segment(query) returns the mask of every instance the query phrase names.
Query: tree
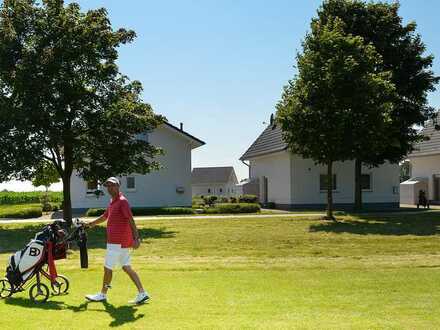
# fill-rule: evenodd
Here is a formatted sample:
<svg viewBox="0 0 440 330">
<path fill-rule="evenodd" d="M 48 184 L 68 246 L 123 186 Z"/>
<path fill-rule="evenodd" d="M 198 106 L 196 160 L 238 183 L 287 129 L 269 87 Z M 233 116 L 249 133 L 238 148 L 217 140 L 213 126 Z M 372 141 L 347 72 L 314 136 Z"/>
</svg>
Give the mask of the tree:
<svg viewBox="0 0 440 330">
<path fill-rule="evenodd" d="M 63 183 L 64 219 L 71 222 L 70 180 L 74 171 L 86 180 L 95 179 L 101 180 L 107 176 L 134 173 L 144 174 L 160 166 L 154 157 L 162 151 L 138 136 L 142 133 L 153 129 L 165 119 L 153 113 L 152 108 L 141 100 L 142 85 L 138 82 L 130 80 L 120 73 L 116 61 L 118 57 L 118 47 L 131 42 L 136 37 L 133 31 L 123 29 L 113 30 L 105 9 L 99 9 L 82 12 L 76 2 L 65 5 L 62 0 L 4 0 L 0 10 L 0 160 L 0 181 L 14 179 L 31 179 L 43 159 L 53 163 Z"/>
<path fill-rule="evenodd" d="M 44 197 L 42 200 L 43 210 L 51 210 L 52 207 L 49 202 L 48 191 L 51 184 L 56 183 L 60 180 L 59 174 L 53 163 L 46 160 L 44 160 L 37 165 L 35 169 L 34 176 L 32 180 L 32 184 L 36 187 L 43 186 L 45 187 L 45 192 Z"/>
<path fill-rule="evenodd" d="M 433 64 L 433 56 L 425 54 L 426 49 L 420 35 L 416 33 L 416 22 L 411 22 L 405 25 L 399 15 L 399 3 L 373 2 L 367 2 L 355 0 L 325 0 L 318 12 L 318 16 L 314 21 L 323 25 L 337 17 L 345 24 L 341 25 L 345 33 L 362 37 L 365 43 L 373 45 L 375 49 L 382 57 L 382 62 L 378 64 L 377 71 L 389 71 L 396 91 L 393 102 L 393 107 L 387 131 L 387 137 L 383 139 L 383 145 L 379 148 L 369 142 L 367 136 L 357 136 L 356 141 L 359 146 L 355 155 L 355 207 L 359 210 L 362 206 L 361 173 L 362 163 L 372 166 L 378 166 L 386 161 L 397 163 L 413 150 L 414 145 L 423 138 L 416 129 L 416 125 L 422 125 L 434 115 L 434 109 L 428 105 L 427 94 L 435 90 L 435 86 L 439 81 L 439 77 L 435 76 L 431 69 Z"/>
<path fill-rule="evenodd" d="M 405 160 L 399 164 L 400 172 L 400 182 L 406 181 L 407 180 L 411 178 L 411 174 L 412 170 L 411 164 L 409 160 Z"/>
<path fill-rule="evenodd" d="M 45 186 L 47 192 L 51 184 L 56 183 L 60 180 L 59 174 L 53 163 L 46 160 L 44 160 L 35 167 L 34 178 L 33 176 L 32 182 L 33 186 L 37 187 L 41 186 Z"/>
<path fill-rule="evenodd" d="M 350 140 L 357 128 L 357 121 L 367 122 L 378 127 L 372 134 L 381 135 L 388 120 L 391 107 L 389 100 L 394 89 L 389 80 L 389 74 L 385 72 L 376 72 L 376 68 L 381 59 L 372 45 L 366 44 L 362 38 L 344 33 L 341 21 L 336 18 L 324 25 L 317 21 L 312 22 L 310 32 L 303 43 L 303 52 L 297 55 L 298 74 L 284 89 L 281 101 L 277 104 L 277 121 L 281 124 L 284 138 L 292 152 L 313 160 L 317 163 L 327 165 L 327 217 L 333 219 L 333 175 L 332 166 L 334 162 L 352 159 L 354 146 Z M 374 141 L 378 141 L 379 137 L 374 136 Z"/>
</svg>

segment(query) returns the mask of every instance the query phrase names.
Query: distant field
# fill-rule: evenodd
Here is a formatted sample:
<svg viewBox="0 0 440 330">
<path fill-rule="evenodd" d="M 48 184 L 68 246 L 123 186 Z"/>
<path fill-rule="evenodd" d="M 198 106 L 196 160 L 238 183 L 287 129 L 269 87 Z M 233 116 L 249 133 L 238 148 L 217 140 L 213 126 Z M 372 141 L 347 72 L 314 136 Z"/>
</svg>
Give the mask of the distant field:
<svg viewBox="0 0 440 330">
<path fill-rule="evenodd" d="M 107 304 L 85 303 L 83 295 L 95 292 L 100 286 L 105 243 L 105 230 L 102 226 L 89 232 L 90 269 L 79 270 L 78 251 L 73 251 L 67 261 L 58 262 L 58 271 L 70 277 L 72 286 L 69 295 L 52 298 L 44 305 L 30 304 L 26 291 L 0 303 L 0 329 L 28 329 L 37 326 L 46 329 L 99 329 L 113 327 L 124 329 L 352 329 L 440 329 L 440 234 L 440 211 L 421 214 L 353 217 L 348 216 L 340 217 L 340 223 L 309 219 L 269 218 L 190 219 L 155 219 L 138 223 L 144 243 L 133 255 L 133 263 L 153 298 L 149 304 L 135 307 L 126 304 L 136 291 L 121 270 L 116 272 Z M 41 225 L 0 225 L 0 266 L 4 265 L 12 252 L 23 247 Z"/>
<path fill-rule="evenodd" d="M 0 192 L 0 205 L 21 204 L 40 203 L 41 199 L 45 192 L 37 191 L 34 192 Z M 51 202 L 61 203 L 63 198 L 62 192 L 49 192 L 48 194 L 50 203 Z"/>
</svg>

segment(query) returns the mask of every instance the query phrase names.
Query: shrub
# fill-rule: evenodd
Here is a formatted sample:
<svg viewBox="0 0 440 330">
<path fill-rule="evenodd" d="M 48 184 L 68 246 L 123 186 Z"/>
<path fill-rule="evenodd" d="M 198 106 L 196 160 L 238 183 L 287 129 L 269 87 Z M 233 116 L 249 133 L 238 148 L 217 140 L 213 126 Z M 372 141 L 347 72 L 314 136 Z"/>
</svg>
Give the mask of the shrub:
<svg viewBox="0 0 440 330">
<path fill-rule="evenodd" d="M 42 211 L 45 212 L 49 212 L 53 210 L 53 209 L 52 205 L 48 202 L 46 204 L 45 202 L 42 206 Z"/>
<path fill-rule="evenodd" d="M 51 208 L 52 206 L 52 211 L 57 211 L 62 209 L 62 203 L 52 202 L 50 202 Z"/>
<path fill-rule="evenodd" d="M 218 203 L 214 207 L 205 209 L 205 212 L 209 214 L 228 214 L 249 213 L 255 213 L 260 211 L 260 205 L 256 203 Z"/>
<path fill-rule="evenodd" d="M 205 196 L 203 197 L 205 204 L 206 204 L 210 206 L 211 206 L 217 201 L 218 197 L 214 195 L 209 195 L 211 196 Z"/>
<path fill-rule="evenodd" d="M 258 197 L 256 195 L 252 195 L 248 194 L 247 195 L 243 195 L 239 197 L 239 203 L 258 203 Z"/>
<path fill-rule="evenodd" d="M 224 197 L 220 197 L 220 203 L 229 203 L 229 199 L 228 198 L 223 196 Z"/>
<path fill-rule="evenodd" d="M 193 214 L 194 212 L 192 208 L 182 207 L 170 207 L 166 208 L 132 208 L 132 211 L 133 215 L 169 215 L 188 214 Z"/>
<path fill-rule="evenodd" d="M 195 207 L 200 207 L 205 205 L 204 199 L 203 198 L 195 197 L 192 200 L 192 206 Z"/>
<path fill-rule="evenodd" d="M 235 197 L 230 197 L 230 203 L 237 203 L 237 198 Z"/>
<path fill-rule="evenodd" d="M 180 207 L 170 207 L 168 208 L 132 208 L 132 212 L 134 216 L 160 215 L 168 215 L 189 214 L 194 214 L 194 210 L 192 208 Z M 86 215 L 91 217 L 94 216 L 100 216 L 105 212 L 105 208 L 92 208 L 87 210 Z"/>
<path fill-rule="evenodd" d="M 96 216 L 100 216 L 100 215 L 104 214 L 104 213 L 106 209 L 104 208 L 91 208 L 86 211 L 86 216 L 92 217 Z"/>
<path fill-rule="evenodd" d="M 265 204 L 265 208 L 270 209 L 275 209 L 275 205 L 276 206 L 274 202 L 269 202 Z"/>
</svg>

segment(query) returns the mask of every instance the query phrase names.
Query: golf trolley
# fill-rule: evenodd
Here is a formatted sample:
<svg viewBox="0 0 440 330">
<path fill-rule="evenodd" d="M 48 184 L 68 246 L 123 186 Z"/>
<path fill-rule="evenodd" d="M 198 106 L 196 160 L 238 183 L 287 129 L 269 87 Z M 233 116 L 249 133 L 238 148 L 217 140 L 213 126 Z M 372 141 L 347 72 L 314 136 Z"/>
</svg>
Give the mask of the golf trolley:
<svg viewBox="0 0 440 330">
<path fill-rule="evenodd" d="M 81 268 L 88 268 L 87 241 L 87 237 L 85 229 L 85 224 L 76 218 L 73 223 L 73 228 L 70 233 L 66 228 L 64 220 L 56 220 L 52 223 L 45 226 L 42 231 L 36 234 L 34 239 L 29 242 L 23 250 L 17 252 L 9 258 L 9 263 L 6 270 L 6 277 L 0 280 L 0 298 L 7 298 L 18 292 L 22 292 L 29 289 L 29 296 L 32 301 L 37 302 L 45 302 L 49 297 L 50 293 L 48 285 L 43 283 L 42 279 L 46 278 L 50 283 L 51 290 L 53 295 L 59 295 L 67 293 L 69 288 L 69 281 L 67 277 L 57 274 L 54 260 L 66 259 L 67 255 L 67 251 L 71 242 L 76 241 L 80 250 Z"/>
</svg>

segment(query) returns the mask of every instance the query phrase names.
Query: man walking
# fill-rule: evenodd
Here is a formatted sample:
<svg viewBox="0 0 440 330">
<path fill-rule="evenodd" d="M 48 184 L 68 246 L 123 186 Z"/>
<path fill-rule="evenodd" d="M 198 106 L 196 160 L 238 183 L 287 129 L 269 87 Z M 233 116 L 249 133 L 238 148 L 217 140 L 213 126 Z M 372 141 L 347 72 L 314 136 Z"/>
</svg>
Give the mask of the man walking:
<svg viewBox="0 0 440 330">
<path fill-rule="evenodd" d="M 92 227 L 107 220 L 107 249 L 105 259 L 103 285 L 100 293 L 92 295 L 86 295 L 87 300 L 97 302 L 107 300 L 107 292 L 110 287 L 114 267 L 118 264 L 122 266 L 122 268 L 134 283 L 138 289 L 138 293 L 134 300 L 129 302 L 133 304 L 140 304 L 146 301 L 150 298 L 143 288 L 142 284 L 136 272 L 130 267 L 130 256 L 129 247 L 136 249 L 140 246 L 140 237 L 132 215 L 129 203 L 119 190 L 120 184 L 119 180 L 115 177 L 111 177 L 106 180 L 104 184 L 112 198 L 111 201 L 104 214 L 92 222 L 88 223 L 87 227 Z"/>
</svg>

